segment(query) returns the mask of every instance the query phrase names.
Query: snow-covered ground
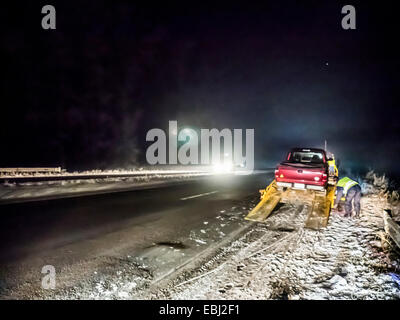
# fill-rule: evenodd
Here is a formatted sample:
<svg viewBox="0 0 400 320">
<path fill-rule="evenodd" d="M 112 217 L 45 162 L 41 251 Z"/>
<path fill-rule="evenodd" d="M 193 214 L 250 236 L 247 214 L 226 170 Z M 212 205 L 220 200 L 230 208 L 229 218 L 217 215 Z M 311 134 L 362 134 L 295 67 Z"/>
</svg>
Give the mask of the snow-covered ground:
<svg viewBox="0 0 400 320">
<path fill-rule="evenodd" d="M 223 249 L 229 257 L 220 259 L 216 258 L 209 261 L 199 270 L 171 286 L 165 295 L 157 294 L 152 298 L 185 299 L 400 299 L 400 259 L 398 252 L 382 250 L 381 234 L 383 230 L 382 211 L 393 206 L 382 193 L 381 186 L 373 186 L 368 179 L 363 182 L 364 190 L 368 189 L 367 193 L 362 199 L 362 213 L 360 219 L 344 218 L 338 213 L 332 214 L 327 228 L 319 231 L 308 230 L 303 228 L 306 217 L 307 207 L 284 205 L 263 224 L 259 224 L 252 230 L 262 234 L 256 241 L 250 240 L 247 234 Z"/>
<path fill-rule="evenodd" d="M 66 278 L 64 288 L 60 277 L 60 290 L 49 295 L 27 289 L 21 289 L 21 297 L 67 299 L 254 299 L 400 299 L 400 251 L 384 234 L 382 212 L 386 209 L 391 209 L 395 220 L 400 221 L 400 204 L 397 192 L 388 192 L 388 180 L 370 173 L 361 181 L 363 191 L 361 219 L 345 218 L 339 213 L 332 213 L 327 228 L 317 231 L 303 228 L 310 208 L 306 205 L 283 204 L 279 206 L 264 223 L 252 223 L 243 219 L 259 198 L 254 194 L 233 207 L 221 210 L 205 219 L 176 244 L 170 243 L 147 247 L 139 254 L 130 253 L 121 257 L 107 258 L 104 269 L 89 265 L 95 262 L 91 260 L 79 266 L 75 266 L 68 272 L 62 272 Z M 193 265 L 181 269 L 167 263 L 177 261 L 181 264 L 189 255 L 188 247 L 193 249 Z M 171 276 L 157 284 L 158 275 L 171 268 L 176 270 Z M 83 280 L 76 285 L 70 285 L 71 278 L 76 278 L 81 271 L 92 273 L 91 277 L 82 274 Z M 233 238 L 229 237 L 230 231 L 242 229 Z M 210 252 L 196 259 L 200 249 Z M 164 262 L 169 268 L 163 267 Z"/>
</svg>

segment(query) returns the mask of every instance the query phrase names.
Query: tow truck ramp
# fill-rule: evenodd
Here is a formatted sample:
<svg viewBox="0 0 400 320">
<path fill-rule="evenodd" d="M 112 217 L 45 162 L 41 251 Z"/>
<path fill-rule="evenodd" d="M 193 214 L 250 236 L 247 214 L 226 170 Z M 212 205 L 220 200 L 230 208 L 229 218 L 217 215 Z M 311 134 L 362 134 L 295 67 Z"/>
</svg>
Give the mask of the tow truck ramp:
<svg viewBox="0 0 400 320">
<path fill-rule="evenodd" d="M 279 203 L 303 203 L 308 204 L 309 210 L 305 225 L 306 228 L 318 230 L 327 226 L 328 221 L 335 194 L 335 186 L 329 185 L 326 190 L 322 191 L 303 189 L 282 189 L 278 187 L 274 179 L 266 189 L 260 190 L 261 195 L 261 199 L 257 206 L 244 218 L 247 220 L 259 222 L 264 222 L 270 215 L 278 204 Z"/>
</svg>

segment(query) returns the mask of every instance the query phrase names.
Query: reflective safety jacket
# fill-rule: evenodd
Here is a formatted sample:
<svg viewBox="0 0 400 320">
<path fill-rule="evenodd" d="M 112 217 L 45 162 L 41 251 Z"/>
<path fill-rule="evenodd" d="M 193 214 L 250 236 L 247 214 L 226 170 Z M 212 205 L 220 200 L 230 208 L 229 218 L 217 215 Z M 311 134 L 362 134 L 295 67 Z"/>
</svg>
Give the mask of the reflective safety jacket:
<svg viewBox="0 0 400 320">
<path fill-rule="evenodd" d="M 346 195 L 349 189 L 354 186 L 359 184 L 355 181 L 347 177 L 343 177 L 345 178 L 340 179 L 337 184 L 337 187 L 342 187 L 343 189 L 343 194 Z"/>
</svg>

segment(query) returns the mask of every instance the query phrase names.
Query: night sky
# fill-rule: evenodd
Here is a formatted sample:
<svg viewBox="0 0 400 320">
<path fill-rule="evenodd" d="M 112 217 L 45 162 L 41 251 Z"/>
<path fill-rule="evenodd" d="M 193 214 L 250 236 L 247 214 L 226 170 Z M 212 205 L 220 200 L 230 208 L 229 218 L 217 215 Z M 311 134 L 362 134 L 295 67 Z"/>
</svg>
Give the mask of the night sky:
<svg viewBox="0 0 400 320">
<path fill-rule="evenodd" d="M 255 155 L 257 167 L 274 167 L 291 147 L 322 147 L 326 138 L 330 149 L 341 161 L 342 165 L 357 169 L 373 168 L 392 174 L 400 174 L 399 77 L 399 24 L 398 13 L 389 1 L 359 2 L 345 1 L 263 1 L 262 5 L 252 4 L 248 1 L 213 4 L 204 2 L 165 2 L 91 1 L 15 1 L 13 5 L 3 3 L 1 11 L 2 36 L 1 133 L 2 148 L 0 166 L 62 166 L 69 170 L 101 168 L 132 167 L 145 163 L 146 131 L 158 127 L 167 130 L 168 120 L 177 120 L 179 125 L 197 128 L 255 128 Z M 42 30 L 41 25 L 41 7 L 46 4 L 55 5 L 57 12 L 57 30 Z M 355 5 L 357 12 L 357 30 L 343 30 L 341 26 L 341 7 L 346 4 Z"/>
</svg>

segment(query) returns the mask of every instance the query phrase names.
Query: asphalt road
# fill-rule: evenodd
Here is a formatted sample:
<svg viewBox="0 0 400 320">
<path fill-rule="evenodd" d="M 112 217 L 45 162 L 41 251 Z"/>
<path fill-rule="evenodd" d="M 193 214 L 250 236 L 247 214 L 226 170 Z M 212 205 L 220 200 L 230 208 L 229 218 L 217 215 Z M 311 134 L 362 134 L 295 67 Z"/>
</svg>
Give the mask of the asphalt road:
<svg viewBox="0 0 400 320">
<path fill-rule="evenodd" d="M 30 268 L 46 264 L 65 265 L 72 264 L 83 259 L 89 259 L 107 255 L 117 255 L 121 253 L 140 251 L 154 244 L 185 239 L 193 232 L 202 228 L 207 221 L 215 221 L 215 217 L 220 213 L 246 203 L 248 199 L 257 197 L 259 189 L 265 187 L 273 177 L 272 172 L 252 175 L 219 176 L 150 189 L 45 201 L 4 205 L 0 206 L 1 217 L 0 250 L 0 269 L 3 282 L 8 273 L 3 271 L 11 267 L 19 269 L 21 273 Z M 243 207 L 245 211 L 249 208 Z"/>
</svg>

